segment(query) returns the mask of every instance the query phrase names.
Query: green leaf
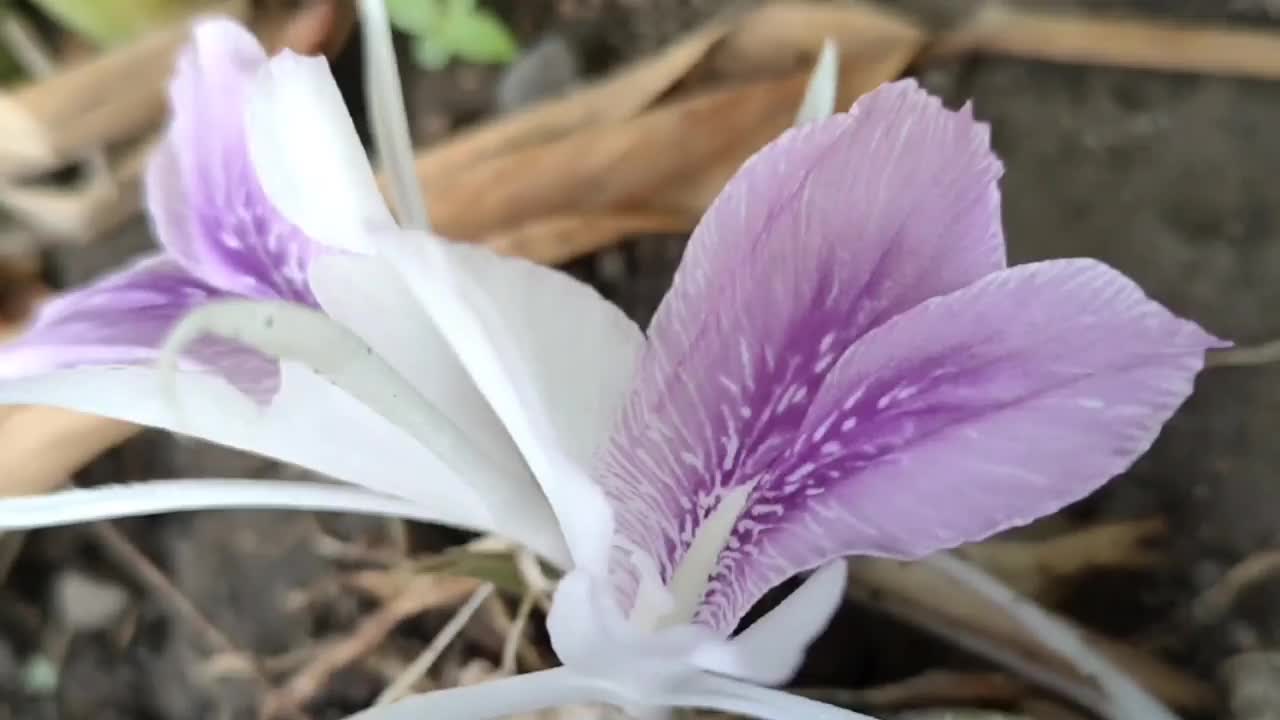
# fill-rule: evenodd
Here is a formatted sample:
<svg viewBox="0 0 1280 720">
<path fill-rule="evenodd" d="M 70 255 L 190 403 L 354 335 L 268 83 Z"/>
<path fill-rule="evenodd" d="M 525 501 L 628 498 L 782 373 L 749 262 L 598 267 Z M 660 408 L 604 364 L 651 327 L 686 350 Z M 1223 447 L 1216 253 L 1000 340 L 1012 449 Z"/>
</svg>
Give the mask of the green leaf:
<svg viewBox="0 0 1280 720">
<path fill-rule="evenodd" d="M 68 29 L 89 39 L 102 48 L 125 44 L 146 31 L 185 16 L 208 4 L 210 0 L 32 0 L 34 4 L 42 11 Z"/>
<path fill-rule="evenodd" d="M 386 0 L 386 8 L 392 25 L 398 30 L 417 37 L 424 37 L 443 24 L 448 9 L 442 0 Z"/>
<path fill-rule="evenodd" d="M 468 13 L 451 13 L 441 31 L 440 44 L 452 50 L 458 57 L 474 63 L 503 64 L 511 62 L 518 55 L 519 47 L 513 35 L 496 15 L 480 8 L 472 8 Z"/>
<path fill-rule="evenodd" d="M 438 70 L 447 66 L 452 57 L 452 52 L 447 48 L 441 45 L 432 37 L 415 38 L 411 46 L 412 57 L 420 67 L 430 70 Z"/>
</svg>

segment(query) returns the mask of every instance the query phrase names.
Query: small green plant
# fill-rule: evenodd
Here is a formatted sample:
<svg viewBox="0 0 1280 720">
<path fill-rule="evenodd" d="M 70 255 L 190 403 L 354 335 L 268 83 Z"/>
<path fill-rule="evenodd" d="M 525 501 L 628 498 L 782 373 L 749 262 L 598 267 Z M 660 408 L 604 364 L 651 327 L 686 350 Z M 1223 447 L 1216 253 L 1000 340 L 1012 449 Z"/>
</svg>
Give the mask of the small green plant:
<svg viewBox="0 0 1280 720">
<path fill-rule="evenodd" d="M 207 4 L 209 0 L 33 0 L 33 4 L 67 29 L 85 37 L 99 47 L 107 48 L 126 43 L 146 30 L 166 23 L 188 14 L 202 5 Z"/>
<path fill-rule="evenodd" d="M 412 50 L 415 61 L 423 67 L 430 69 L 442 68 L 455 58 L 474 63 L 493 64 L 504 64 L 513 60 L 519 52 L 518 44 L 510 31 L 494 13 L 478 6 L 476 0 L 387 0 L 387 8 L 393 25 L 413 38 Z"/>
</svg>

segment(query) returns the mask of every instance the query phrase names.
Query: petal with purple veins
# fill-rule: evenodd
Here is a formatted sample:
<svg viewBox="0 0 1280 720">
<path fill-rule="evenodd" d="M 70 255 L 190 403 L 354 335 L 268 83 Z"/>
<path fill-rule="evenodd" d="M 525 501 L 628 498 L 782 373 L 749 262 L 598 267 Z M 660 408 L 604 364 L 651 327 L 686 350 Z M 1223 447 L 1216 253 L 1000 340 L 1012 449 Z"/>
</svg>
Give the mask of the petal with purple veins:
<svg viewBox="0 0 1280 720">
<path fill-rule="evenodd" d="M 0 378 L 16 378 L 67 368 L 142 365 L 154 362 L 172 327 L 192 309 L 228 297 L 225 293 L 194 277 L 170 258 L 148 257 L 83 289 L 68 292 L 42 307 L 31 327 L 22 335 L 0 347 Z M 255 399 L 263 402 L 274 394 L 280 381 L 276 362 L 235 342 L 204 338 L 187 349 L 185 359 L 220 376 Z"/>
<path fill-rule="evenodd" d="M 269 59 L 253 35 L 232 20 L 205 20 L 195 26 L 191 42 L 179 58 L 170 87 L 172 119 L 167 135 L 150 158 L 145 181 L 149 210 L 158 240 L 193 274 L 230 293 L 248 297 L 273 298 L 315 304 L 307 284 L 306 269 L 314 247 L 308 238 L 272 206 L 255 174 L 248 152 L 244 118 L 248 87 Z"/>
<path fill-rule="evenodd" d="M 1162 426 L 1190 393 L 1207 349 L 1223 345 L 1194 324 L 1173 316 L 1121 273 L 1092 260 L 1057 260 L 1021 266 L 988 276 L 960 291 L 925 302 L 867 334 L 840 357 L 810 406 L 798 434 L 780 458 L 765 469 L 724 553 L 697 618 L 705 624 L 728 630 L 767 589 L 797 572 L 850 553 L 910 559 L 988 536 L 1055 511 L 1088 494 L 1125 469 L 1152 444 Z"/>
<path fill-rule="evenodd" d="M 952 113 L 909 80 L 867 94 L 850 112 L 792 129 L 747 162 L 714 203 L 696 230 L 670 291 L 655 316 L 635 386 L 599 472 L 618 510 L 618 527 L 626 543 L 652 555 L 664 581 L 670 579 L 697 530 L 729 489 L 751 481 L 781 452 L 802 421 L 818 386 L 837 358 L 858 337 L 927 298 L 955 290 L 1005 266 L 997 181 L 1002 167 L 989 149 L 989 132 L 967 109 Z M 621 550 L 614 556 L 622 595 L 633 594 L 637 578 Z"/>
</svg>

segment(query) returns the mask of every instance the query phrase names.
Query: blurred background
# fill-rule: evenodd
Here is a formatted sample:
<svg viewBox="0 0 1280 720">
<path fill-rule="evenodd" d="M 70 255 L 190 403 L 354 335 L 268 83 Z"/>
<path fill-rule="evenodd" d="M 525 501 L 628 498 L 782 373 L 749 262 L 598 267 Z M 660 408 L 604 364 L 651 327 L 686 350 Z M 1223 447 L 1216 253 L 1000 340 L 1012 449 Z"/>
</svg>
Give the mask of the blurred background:
<svg viewBox="0 0 1280 720">
<path fill-rule="evenodd" d="M 825 36 L 841 44 L 843 106 L 880 83 L 911 74 L 954 107 L 971 100 L 1006 165 L 1004 217 L 1012 261 L 1091 255 L 1118 266 L 1174 311 L 1244 345 L 1280 337 L 1280 4 L 1274 0 L 902 0 L 898 2 L 763 2 L 748 0 L 390 0 L 421 179 L 438 229 L 450 236 L 559 266 L 593 284 L 643 324 L 663 294 L 697 217 L 740 162 L 790 123 L 817 50 Z M 0 536 L 0 720 L 174 720 L 342 717 L 369 704 L 420 655 L 477 585 L 457 549 L 462 533 L 364 518 L 257 512 L 188 514 Z M 969 558 L 1090 633 L 1091 642 L 1184 718 L 1280 719 L 1280 369 L 1247 362 L 1209 370 L 1152 451 L 1128 474 L 1058 517 L 966 551 Z M 18 332 L 38 304 L 153 248 L 138 184 L 147 154 L 165 121 L 165 84 L 193 14 L 229 12 L 251 24 L 269 48 L 327 55 L 359 126 L 368 140 L 355 10 L 347 0 L 9 0 L 0 3 L 0 337 Z M 795 683 L 806 692 L 883 717 L 1068 719 L 1097 717 L 1042 678 L 1089 686 L 994 610 L 914 567 L 860 559 L 851 563 L 850 599 Z M 0 409 L 0 495 L 46 492 L 60 487 L 183 475 L 297 477 L 299 471 L 193 441 L 46 408 Z M 553 663 L 532 594 L 493 595 L 412 687 L 448 686 Z M 598 710 L 545 718 L 605 718 Z"/>
</svg>

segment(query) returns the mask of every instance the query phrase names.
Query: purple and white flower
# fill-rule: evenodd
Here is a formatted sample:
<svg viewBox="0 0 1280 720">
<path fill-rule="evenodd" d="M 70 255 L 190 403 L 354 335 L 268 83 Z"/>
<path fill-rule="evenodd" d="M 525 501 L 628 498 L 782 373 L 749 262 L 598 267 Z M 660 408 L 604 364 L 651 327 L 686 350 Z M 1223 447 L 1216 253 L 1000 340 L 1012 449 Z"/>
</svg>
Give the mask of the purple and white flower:
<svg viewBox="0 0 1280 720">
<path fill-rule="evenodd" d="M 772 719 L 861 717 L 765 687 L 788 680 L 840 602 L 848 554 L 912 558 L 979 539 L 1058 510 L 1128 468 L 1190 392 L 1207 350 L 1223 343 L 1155 303 L 1124 275 L 1093 260 L 1056 260 L 1007 268 L 997 182 L 1002 169 L 971 110 L 949 111 L 909 80 L 865 95 L 848 113 L 805 121 L 746 162 L 705 214 L 647 334 L 587 286 L 557 271 L 399 226 L 385 205 L 325 62 L 284 53 L 268 61 L 245 30 L 221 20 L 199 27 L 174 82 L 174 125 L 147 178 L 151 214 L 167 253 L 59 300 L 27 336 L 0 352 L 0 402 L 57 405 L 183 432 L 305 466 L 348 485 L 196 479 L 82 490 L 0 502 L 0 528 L 17 528 L 194 508 L 287 507 L 391 514 L 497 533 L 529 546 L 564 571 L 547 624 L 562 668 L 408 698 L 360 718 L 494 718 L 554 705 L 600 700 L 640 711 L 694 705 Z M 817 571 L 778 607 L 736 635 L 742 617 L 772 586 L 811 569 Z M 373 83 L 384 99 L 377 125 L 404 149 L 396 83 L 387 72 Z M 426 218 L 404 187 L 412 158 L 389 153 L 402 216 Z M 366 30 L 376 57 L 390 57 L 377 2 L 366 2 Z M 176 367 L 150 363 L 187 347 Z"/>
</svg>

